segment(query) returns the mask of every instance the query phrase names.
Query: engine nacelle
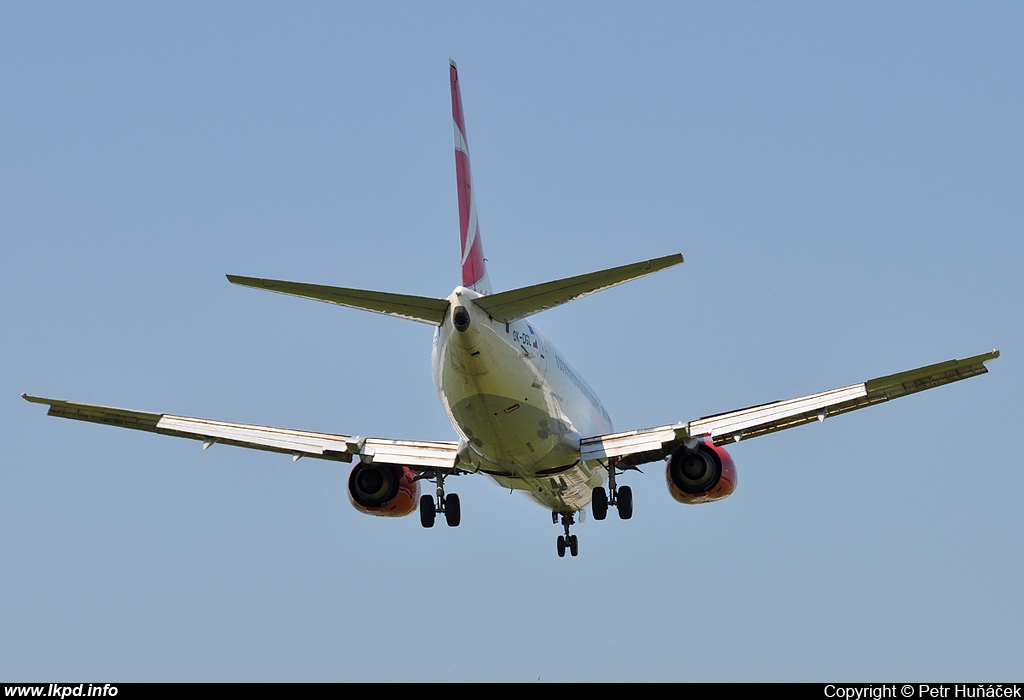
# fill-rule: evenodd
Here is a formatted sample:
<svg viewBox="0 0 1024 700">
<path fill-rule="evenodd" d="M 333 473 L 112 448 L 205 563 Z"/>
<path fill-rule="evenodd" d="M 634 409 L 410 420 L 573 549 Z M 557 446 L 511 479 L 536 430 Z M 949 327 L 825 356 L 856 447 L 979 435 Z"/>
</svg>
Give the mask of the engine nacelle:
<svg viewBox="0 0 1024 700">
<path fill-rule="evenodd" d="M 420 495 L 420 481 L 415 479 L 415 473 L 406 466 L 388 464 L 374 465 L 357 462 L 350 474 L 348 481 L 348 492 L 349 500 L 356 509 L 364 513 L 381 516 L 398 517 L 410 515 L 416 510 Z"/>
<path fill-rule="evenodd" d="M 737 483 L 736 471 L 731 457 L 724 448 L 716 446 L 710 441 L 701 440 L 696 451 L 691 452 L 682 446 L 669 456 L 666 477 L 669 491 L 673 498 L 679 502 L 689 504 L 703 503 L 723 499 L 733 492 Z"/>
</svg>

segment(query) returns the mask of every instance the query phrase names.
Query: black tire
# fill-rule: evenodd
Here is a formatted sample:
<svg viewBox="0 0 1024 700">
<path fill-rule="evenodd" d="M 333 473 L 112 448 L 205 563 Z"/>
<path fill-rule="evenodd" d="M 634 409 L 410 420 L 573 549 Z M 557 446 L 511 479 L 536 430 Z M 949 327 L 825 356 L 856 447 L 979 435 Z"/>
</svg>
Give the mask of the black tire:
<svg viewBox="0 0 1024 700">
<path fill-rule="evenodd" d="M 576 535 L 570 535 L 568 544 L 571 556 L 575 558 L 578 554 L 578 540 Z"/>
<path fill-rule="evenodd" d="M 620 519 L 627 520 L 631 518 L 633 511 L 633 503 L 631 490 L 629 486 L 623 486 L 618 488 L 617 493 L 617 508 Z"/>
<path fill-rule="evenodd" d="M 421 525 L 425 528 L 430 528 L 434 525 L 436 514 L 436 510 L 433 497 L 429 495 L 422 495 L 420 499 L 419 506 Z"/>
<path fill-rule="evenodd" d="M 608 504 L 607 492 L 604 487 L 600 487 L 593 488 L 592 501 L 592 514 L 595 520 L 604 520 L 607 514 Z"/>
<path fill-rule="evenodd" d="M 557 541 L 557 551 L 560 558 L 565 556 L 566 548 L 566 541 L 564 536 L 559 535 Z"/>
<path fill-rule="evenodd" d="M 449 527 L 455 527 L 460 524 L 461 518 L 460 500 L 457 494 L 447 494 L 444 500 L 444 512 L 446 521 Z"/>
</svg>

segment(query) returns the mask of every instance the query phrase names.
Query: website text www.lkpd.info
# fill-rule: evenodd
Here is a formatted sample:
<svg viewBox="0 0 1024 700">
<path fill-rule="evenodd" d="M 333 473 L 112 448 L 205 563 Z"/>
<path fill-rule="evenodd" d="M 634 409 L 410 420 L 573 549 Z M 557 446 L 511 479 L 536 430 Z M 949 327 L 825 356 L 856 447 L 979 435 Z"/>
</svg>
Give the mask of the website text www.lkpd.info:
<svg viewBox="0 0 1024 700">
<path fill-rule="evenodd" d="M 47 684 L 5 685 L 4 690 L 5 697 L 35 697 L 58 698 L 88 698 L 116 697 L 118 691 L 117 687 L 110 684 L 66 684 L 51 683 Z"/>
</svg>

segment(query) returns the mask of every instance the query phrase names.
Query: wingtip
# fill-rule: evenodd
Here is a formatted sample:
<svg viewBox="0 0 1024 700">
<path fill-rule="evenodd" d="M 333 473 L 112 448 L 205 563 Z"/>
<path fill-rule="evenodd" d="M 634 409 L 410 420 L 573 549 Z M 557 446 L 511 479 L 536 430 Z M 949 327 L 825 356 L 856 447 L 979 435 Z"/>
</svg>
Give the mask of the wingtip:
<svg viewBox="0 0 1024 700">
<path fill-rule="evenodd" d="M 452 68 L 456 68 L 457 70 L 457 65 L 455 61 L 455 60 L 450 57 L 449 58 L 449 63 Z"/>
<path fill-rule="evenodd" d="M 227 273 L 226 277 L 229 283 L 236 285 L 243 286 L 253 286 L 252 283 L 257 278 L 253 278 L 244 276 L 228 274 Z"/>
<path fill-rule="evenodd" d="M 663 269 L 684 263 L 684 256 L 680 253 L 676 253 L 647 261 L 652 265 L 658 265 L 662 269 Z"/>
</svg>

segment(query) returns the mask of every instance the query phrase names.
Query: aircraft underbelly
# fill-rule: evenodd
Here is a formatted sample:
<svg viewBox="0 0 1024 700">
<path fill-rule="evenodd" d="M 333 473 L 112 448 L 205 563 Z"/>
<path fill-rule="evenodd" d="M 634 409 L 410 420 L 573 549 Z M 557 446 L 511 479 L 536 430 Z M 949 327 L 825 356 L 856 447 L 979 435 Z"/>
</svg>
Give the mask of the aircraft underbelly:
<svg viewBox="0 0 1024 700">
<path fill-rule="evenodd" d="M 576 425 L 564 406 L 564 389 L 555 392 L 545 376 L 549 366 L 545 353 L 544 340 L 534 328 L 524 323 L 502 324 L 490 323 L 475 313 L 470 328 L 462 333 L 447 327 L 440 329 L 435 339 L 434 358 L 435 379 L 442 402 L 453 424 L 468 446 L 462 455 L 471 462 L 474 469 L 487 474 L 504 487 L 523 491 L 534 500 L 553 511 L 564 512 L 580 510 L 590 502 L 593 487 L 602 484 L 607 476 L 603 469 L 592 471 L 580 461 L 579 448 L 580 431 L 591 431 L 592 425 Z"/>
<path fill-rule="evenodd" d="M 519 357 L 509 345 L 496 338 L 484 336 L 466 352 L 454 353 L 442 372 L 443 391 L 453 421 L 475 452 L 499 467 L 498 471 L 514 474 L 525 474 L 570 464 L 578 460 L 578 454 L 563 442 L 564 422 L 551 415 L 549 400 L 544 390 L 542 368 Z M 500 372 L 490 369 L 499 362 L 502 366 Z"/>
<path fill-rule="evenodd" d="M 544 407 L 530 402 L 527 397 L 489 394 L 483 393 L 466 397 L 451 407 L 454 417 L 474 449 L 490 461 L 507 467 L 510 473 L 532 473 L 539 469 L 557 467 L 563 464 L 551 464 L 552 458 L 557 462 L 563 459 L 574 461 L 579 458 L 560 449 L 559 436 L 551 428 L 553 421 Z"/>
</svg>

